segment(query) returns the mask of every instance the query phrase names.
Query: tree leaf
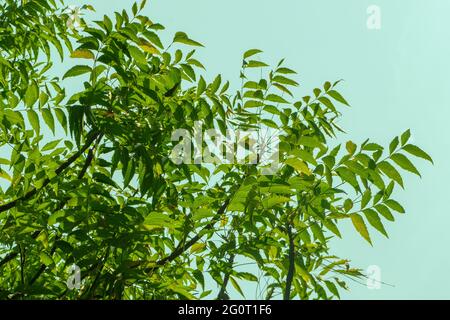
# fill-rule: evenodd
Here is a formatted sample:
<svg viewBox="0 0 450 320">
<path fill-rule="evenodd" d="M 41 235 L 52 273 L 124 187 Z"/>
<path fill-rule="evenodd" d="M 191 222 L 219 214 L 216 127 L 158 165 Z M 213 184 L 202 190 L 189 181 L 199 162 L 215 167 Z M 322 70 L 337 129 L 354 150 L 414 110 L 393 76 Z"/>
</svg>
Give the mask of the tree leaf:
<svg viewBox="0 0 450 320">
<path fill-rule="evenodd" d="M 391 159 L 398 165 L 402 168 L 419 176 L 421 176 L 419 172 L 409 159 L 404 155 L 399 153 L 398 153 L 391 155 Z"/>
<path fill-rule="evenodd" d="M 348 102 L 344 99 L 340 93 L 334 90 L 329 90 L 328 93 L 328 95 L 332 97 L 335 100 L 339 102 L 348 106 L 349 106 Z"/>
<path fill-rule="evenodd" d="M 388 207 L 400 213 L 405 213 L 405 209 L 396 201 L 392 199 L 389 199 L 384 202 Z"/>
<path fill-rule="evenodd" d="M 401 145 L 404 146 L 408 141 L 411 135 L 410 131 L 409 129 L 405 131 L 401 136 Z"/>
<path fill-rule="evenodd" d="M 204 250 L 203 249 L 207 246 L 206 245 L 205 243 L 196 243 L 192 245 L 190 251 L 192 253 L 200 252 Z"/>
<path fill-rule="evenodd" d="M 386 161 L 383 161 L 379 163 L 378 162 L 377 166 L 384 174 L 396 182 L 403 188 L 403 180 L 400 174 L 395 168 L 395 167 L 390 164 L 390 163 Z"/>
<path fill-rule="evenodd" d="M 355 152 L 357 148 L 356 144 L 351 141 L 348 141 L 346 144 L 346 148 L 349 153 L 353 155 Z"/>
<path fill-rule="evenodd" d="M 251 49 L 247 51 L 246 51 L 243 56 L 244 59 L 246 59 L 250 57 L 259 53 L 262 53 L 262 51 L 258 49 Z"/>
<path fill-rule="evenodd" d="M 396 149 L 399 143 L 399 138 L 397 137 L 395 137 L 391 142 L 389 146 L 390 155 L 391 154 L 396 150 Z"/>
<path fill-rule="evenodd" d="M 64 79 L 81 75 L 92 71 L 91 67 L 84 65 L 77 65 L 68 70 L 64 75 L 63 78 Z"/>
<path fill-rule="evenodd" d="M 362 237 L 372 245 L 372 244 L 369 233 L 366 226 L 364 221 L 362 217 L 356 213 L 351 215 L 351 220 L 355 228 Z"/>
<path fill-rule="evenodd" d="M 54 134 L 55 133 L 55 129 L 54 118 L 49 108 L 44 108 L 41 110 L 44 121 L 51 130 Z"/>
<path fill-rule="evenodd" d="M 245 298 L 245 296 L 241 288 L 236 280 L 231 276 L 229 278 L 232 285 L 239 293 L 241 296 Z"/>
<path fill-rule="evenodd" d="M 285 161 L 285 163 L 288 165 L 294 168 L 297 172 L 302 173 L 309 175 L 311 175 L 311 172 L 306 163 L 299 159 L 295 158 L 290 158 Z"/>
<path fill-rule="evenodd" d="M 29 85 L 25 93 L 24 100 L 25 103 L 27 107 L 31 107 L 35 104 L 39 97 L 39 89 L 35 81 L 32 81 L 31 85 Z"/>
<path fill-rule="evenodd" d="M 410 144 L 403 146 L 403 150 L 417 157 L 419 157 L 429 161 L 432 163 L 433 163 L 433 161 L 431 157 L 424 151 L 415 145 Z"/>
<path fill-rule="evenodd" d="M 40 131 L 40 123 L 38 114 L 33 110 L 31 109 L 26 111 L 28 112 L 27 113 L 28 119 L 33 129 L 36 133 L 36 135 L 39 135 Z"/>
<path fill-rule="evenodd" d="M 189 38 L 186 33 L 182 32 L 177 32 L 174 37 L 173 42 L 183 43 L 184 44 L 194 46 L 198 46 L 202 47 L 204 46 L 200 43 Z"/>
<path fill-rule="evenodd" d="M 365 209 L 363 212 L 367 219 L 370 224 L 377 230 L 381 233 L 388 238 L 388 235 L 378 215 L 374 210 L 370 209 Z"/>
<path fill-rule="evenodd" d="M 143 64 L 147 64 L 147 60 L 144 53 L 138 48 L 134 46 L 130 46 L 129 45 L 128 50 L 132 58 L 138 63 Z"/>
<path fill-rule="evenodd" d="M 95 57 L 93 53 L 90 50 L 86 49 L 78 49 L 74 51 L 73 51 L 71 55 L 72 58 L 92 59 L 96 58 Z"/>
</svg>

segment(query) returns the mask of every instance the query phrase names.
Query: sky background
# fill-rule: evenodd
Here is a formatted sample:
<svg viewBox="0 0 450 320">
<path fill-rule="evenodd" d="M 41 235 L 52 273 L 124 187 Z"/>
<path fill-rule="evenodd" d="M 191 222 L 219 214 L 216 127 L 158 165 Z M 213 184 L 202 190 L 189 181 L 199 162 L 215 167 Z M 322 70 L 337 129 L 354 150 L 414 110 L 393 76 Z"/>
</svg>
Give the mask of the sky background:
<svg viewBox="0 0 450 320">
<path fill-rule="evenodd" d="M 197 57 L 206 67 L 209 81 L 219 73 L 226 79 L 237 82 L 243 51 L 257 47 L 265 52 L 260 57 L 266 62 L 274 64 L 286 57 L 286 65 L 299 72 L 296 79 L 301 85 L 297 92 L 299 98 L 326 81 L 345 79 L 339 89 L 353 107 L 343 110 L 341 125 L 348 133 L 339 139 L 344 142 L 350 139 L 359 143 L 369 138 L 386 146 L 394 136 L 411 128 L 413 142 L 429 152 L 435 161 L 434 166 L 422 161 L 415 161 L 424 178 L 405 174 L 405 190 L 397 190 L 396 197 L 406 208 L 407 214 L 397 217 L 396 222 L 385 225 L 391 239 L 386 239 L 372 231 L 373 247 L 363 240 L 350 225 L 342 225 L 343 240 L 333 241 L 333 253 L 352 260 L 352 264 L 365 269 L 372 264 L 381 268 L 382 281 L 394 286 L 383 285 L 379 290 L 369 290 L 366 286 L 348 281 L 351 291 L 342 293 L 343 299 L 450 299 L 450 279 L 446 276 L 450 266 L 450 232 L 449 191 L 450 171 L 447 165 L 449 156 L 450 82 L 450 0 L 317 0 L 313 1 L 299 0 L 227 0 L 149 0 L 144 13 L 154 21 L 163 24 L 167 29 L 160 35 L 167 45 L 176 31 L 184 31 L 192 38 L 204 44 L 205 48 L 197 49 Z M 89 1 L 66 0 L 66 4 L 79 5 L 85 3 L 94 4 L 98 15 L 131 8 L 132 1 L 107 0 Z M 366 23 L 368 16 L 366 10 L 372 4 L 381 8 L 381 30 L 368 30 Z M 247 287 L 248 298 L 254 298 L 251 287 Z"/>
</svg>

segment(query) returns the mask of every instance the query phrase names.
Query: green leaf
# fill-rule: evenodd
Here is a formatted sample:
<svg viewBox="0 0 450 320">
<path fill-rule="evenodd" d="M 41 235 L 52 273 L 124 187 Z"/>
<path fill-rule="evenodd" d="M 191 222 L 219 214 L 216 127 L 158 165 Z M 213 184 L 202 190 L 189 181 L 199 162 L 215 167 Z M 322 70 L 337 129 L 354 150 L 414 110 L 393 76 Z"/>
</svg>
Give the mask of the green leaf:
<svg viewBox="0 0 450 320">
<path fill-rule="evenodd" d="M 212 93 L 214 93 L 219 89 L 221 82 L 221 76 L 219 73 L 215 79 L 211 85 L 210 84 L 210 89 Z"/>
<path fill-rule="evenodd" d="M 200 252 L 204 250 L 206 246 L 206 244 L 204 243 L 196 243 L 192 245 L 190 251 L 192 253 Z"/>
<path fill-rule="evenodd" d="M 340 167 L 336 169 L 336 171 L 343 181 L 347 182 L 356 189 L 359 189 L 358 182 L 354 173 L 348 169 L 344 167 Z"/>
<path fill-rule="evenodd" d="M 424 151 L 415 145 L 409 144 L 408 144 L 403 147 L 403 150 L 417 157 L 419 157 L 429 161 L 432 163 L 433 163 L 433 161 L 431 157 Z"/>
<path fill-rule="evenodd" d="M 391 159 L 398 165 L 402 168 L 419 176 L 421 176 L 419 172 L 409 159 L 404 155 L 399 153 L 398 153 L 391 155 Z"/>
<path fill-rule="evenodd" d="M 201 94 L 205 91 L 206 87 L 206 83 L 203 77 L 201 75 L 199 81 L 197 88 L 197 97 L 201 96 Z"/>
<path fill-rule="evenodd" d="M 330 292 L 339 299 L 340 299 L 339 291 L 338 290 L 336 286 L 333 282 L 329 281 L 327 281 L 326 279 L 325 284 Z"/>
<path fill-rule="evenodd" d="M 401 136 L 401 145 L 404 146 L 408 141 L 411 135 L 410 131 L 409 129 L 405 131 Z"/>
<path fill-rule="evenodd" d="M 28 107 L 32 107 L 36 102 L 39 97 L 39 89 L 35 81 L 33 81 L 30 86 L 29 85 L 25 93 L 24 100 L 26 106 Z"/>
<path fill-rule="evenodd" d="M 352 142 L 353 141 L 348 141 L 346 144 L 346 148 L 349 153 L 353 155 L 355 152 L 357 148 L 357 145 Z"/>
<path fill-rule="evenodd" d="M 40 132 L 40 124 L 38 115 L 35 111 L 30 109 L 27 112 L 28 119 L 33 129 L 36 133 L 38 136 Z"/>
<path fill-rule="evenodd" d="M 395 137 L 391 142 L 389 146 L 390 155 L 391 154 L 396 150 L 396 149 L 399 143 L 399 138 L 397 137 Z"/>
<path fill-rule="evenodd" d="M 332 102 L 328 98 L 324 97 L 319 97 L 318 100 L 328 108 L 334 112 L 336 112 L 336 109 Z"/>
<path fill-rule="evenodd" d="M 272 78 L 273 83 L 274 82 L 280 83 L 282 84 L 294 86 L 298 86 L 299 84 L 295 81 L 283 76 L 279 75 Z"/>
<path fill-rule="evenodd" d="M 91 67 L 90 67 L 86 65 L 77 65 L 68 70 L 64 75 L 63 78 L 64 79 L 81 75 L 92 71 Z"/>
<path fill-rule="evenodd" d="M 390 221 L 394 221 L 395 220 L 391 212 L 388 207 L 382 204 L 378 204 L 380 205 L 376 205 L 375 208 L 384 218 Z"/>
<path fill-rule="evenodd" d="M 403 180 L 400 174 L 395 168 L 395 167 L 390 164 L 390 163 L 386 161 L 383 161 L 379 163 L 378 162 L 377 166 L 384 174 L 396 182 L 403 188 Z"/>
<path fill-rule="evenodd" d="M 40 254 L 40 259 L 41 263 L 45 264 L 46 266 L 50 266 L 50 265 L 54 264 L 54 262 L 51 256 L 45 252 L 42 251 Z"/>
<path fill-rule="evenodd" d="M 265 67 L 269 66 L 265 63 L 260 61 L 250 60 L 246 65 L 245 63 L 245 67 L 248 68 L 253 68 Z"/>
<path fill-rule="evenodd" d="M 258 282 L 258 278 L 254 275 L 250 273 L 246 272 L 240 272 L 236 275 L 241 279 L 243 279 L 245 280 L 254 282 Z"/>
<path fill-rule="evenodd" d="M 86 49 L 78 49 L 74 51 L 73 51 L 70 56 L 73 58 L 91 59 L 94 59 L 95 57 L 93 53 L 90 50 Z"/>
<path fill-rule="evenodd" d="M 39 107 L 43 107 L 48 101 L 49 97 L 47 93 L 43 91 L 39 94 Z"/>
<path fill-rule="evenodd" d="M 348 106 L 349 106 L 348 102 L 344 99 L 340 93 L 334 90 L 330 90 L 329 92 L 328 90 L 328 95 L 332 97 L 335 100 L 339 102 Z"/>
<path fill-rule="evenodd" d="M 184 44 L 194 46 L 198 46 L 202 47 L 204 46 L 200 43 L 189 38 L 186 33 L 182 32 L 177 32 L 174 37 L 173 42 L 183 43 Z"/>
<path fill-rule="evenodd" d="M 297 72 L 295 72 L 295 71 L 288 68 L 282 67 L 278 68 L 275 72 L 277 73 L 284 74 L 297 74 Z"/>
<path fill-rule="evenodd" d="M 273 120 L 267 119 L 262 119 L 261 122 L 262 123 L 269 127 L 277 129 L 279 128 L 279 124 L 278 126 Z"/>
<path fill-rule="evenodd" d="M 294 168 L 297 172 L 302 173 L 309 175 L 311 175 L 311 172 L 306 163 L 299 159 L 295 158 L 288 158 L 285 163 L 290 166 Z"/>
<path fill-rule="evenodd" d="M 346 199 L 344 202 L 344 208 L 346 212 L 349 212 L 353 207 L 353 201 L 350 199 Z"/>
<path fill-rule="evenodd" d="M 41 110 L 44 121 L 51 130 L 54 134 L 55 133 L 55 129 L 54 118 L 49 108 L 44 108 Z"/>
<path fill-rule="evenodd" d="M 142 10 L 146 5 L 147 0 L 142 0 L 141 4 L 140 5 L 140 10 Z"/>
<path fill-rule="evenodd" d="M 172 219 L 165 214 L 156 212 L 152 212 L 146 217 L 144 221 L 144 225 L 147 229 L 151 229 L 153 227 L 163 227 L 172 228 L 176 226 L 176 225 Z"/>
<path fill-rule="evenodd" d="M 268 209 L 280 204 L 283 204 L 290 201 L 290 198 L 282 196 L 276 195 L 274 195 L 267 198 L 263 199 L 262 203 L 264 207 L 264 208 Z"/>
<path fill-rule="evenodd" d="M 369 202 L 371 198 L 371 191 L 370 189 L 366 189 L 362 196 L 360 206 L 361 204 L 361 209 L 364 209 L 367 205 Z"/>
<path fill-rule="evenodd" d="M 277 103 L 281 103 L 288 104 L 289 102 L 283 98 L 275 94 L 268 94 L 265 99 L 268 101 L 269 101 Z"/>
<path fill-rule="evenodd" d="M 245 296 L 241 288 L 236 280 L 231 276 L 229 278 L 232 285 L 239 293 L 241 296 L 245 298 Z"/>
<path fill-rule="evenodd" d="M 396 201 L 392 199 L 388 199 L 390 200 L 387 200 L 383 203 L 386 205 L 393 210 L 394 210 L 400 213 L 405 213 L 405 209 Z"/>
<path fill-rule="evenodd" d="M 388 238 L 388 235 L 378 215 L 374 210 L 370 209 L 365 209 L 363 212 L 367 219 L 370 224 L 377 230 L 381 233 Z"/>
<path fill-rule="evenodd" d="M 138 48 L 134 46 L 130 46 L 129 45 L 128 50 L 132 58 L 137 62 L 141 64 L 147 64 L 147 60 L 144 53 Z"/>
<path fill-rule="evenodd" d="M 351 220 L 355 228 L 362 237 L 372 245 L 371 239 L 365 223 L 362 217 L 356 213 L 351 215 Z"/>
<path fill-rule="evenodd" d="M 106 184 L 111 186 L 117 188 L 117 186 L 116 182 L 111 179 L 111 178 L 100 172 L 95 172 L 93 175 L 93 179 L 98 182 Z"/>
<path fill-rule="evenodd" d="M 43 147 L 41 151 L 48 151 L 53 149 L 60 143 L 61 139 L 57 140 L 47 143 L 44 147 Z"/>
<path fill-rule="evenodd" d="M 246 59 L 256 54 L 261 53 L 262 53 L 262 51 L 258 49 L 251 49 L 247 51 L 246 51 L 243 56 L 244 59 Z"/>
<path fill-rule="evenodd" d="M 324 243 L 326 242 L 326 240 L 321 227 L 316 223 L 313 223 L 310 228 L 315 238 L 321 242 Z"/>
<path fill-rule="evenodd" d="M 61 125 L 66 132 L 67 130 L 67 119 L 66 115 L 63 110 L 59 108 L 56 108 L 54 109 L 56 117 L 58 121 Z"/>
</svg>

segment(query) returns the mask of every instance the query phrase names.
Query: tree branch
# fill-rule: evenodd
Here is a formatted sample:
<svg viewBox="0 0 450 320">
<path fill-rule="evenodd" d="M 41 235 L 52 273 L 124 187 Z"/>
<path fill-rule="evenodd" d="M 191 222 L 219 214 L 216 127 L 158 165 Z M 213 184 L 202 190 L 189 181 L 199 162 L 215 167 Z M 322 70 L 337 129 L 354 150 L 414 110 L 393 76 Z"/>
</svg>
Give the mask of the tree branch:
<svg viewBox="0 0 450 320">
<path fill-rule="evenodd" d="M 217 298 L 219 300 L 228 300 L 230 299 L 226 291 L 227 286 L 229 281 L 230 276 L 230 272 L 225 272 L 224 280 L 218 295 Z M 231 266 L 231 270 L 232 269 L 234 261 L 235 255 L 233 254 L 231 254 L 229 258 L 228 262 Z"/>
<path fill-rule="evenodd" d="M 287 228 L 287 229 L 289 244 L 289 252 L 288 256 L 289 262 L 288 273 L 286 279 L 286 285 L 283 299 L 286 300 L 290 300 L 291 289 L 295 268 L 295 251 L 294 238 L 292 234 L 291 226 L 289 224 Z"/>
<path fill-rule="evenodd" d="M 100 135 L 100 132 L 93 132 L 91 131 L 88 135 L 86 142 L 83 147 L 69 158 L 63 163 L 55 170 L 55 174 L 58 176 L 66 169 L 76 161 L 91 145 Z M 0 213 L 8 210 L 13 208 L 23 201 L 26 201 L 30 199 L 41 190 L 49 184 L 51 180 L 50 178 L 46 178 L 41 188 L 38 189 L 34 188 L 29 191 L 23 196 L 3 205 L 0 205 Z"/>
<path fill-rule="evenodd" d="M 174 251 L 168 256 L 156 262 L 156 266 L 145 269 L 145 272 L 150 272 L 174 260 L 184 253 L 187 250 L 201 239 L 206 231 L 211 230 L 215 224 L 225 212 L 228 205 L 230 201 L 228 198 L 221 206 L 216 214 L 209 223 L 198 232 L 198 234 L 185 243 L 180 242 Z M 140 265 L 138 264 L 136 267 Z"/>
<path fill-rule="evenodd" d="M 76 153 L 72 156 L 55 171 L 58 175 L 62 172 L 81 156 L 92 143 L 96 140 L 95 145 L 90 148 L 88 155 L 82 169 L 77 176 L 78 180 L 83 178 L 94 157 L 94 152 L 95 148 L 98 144 L 103 136 L 103 135 L 98 132 L 94 132 L 87 140 L 84 146 Z M 16 258 L 19 252 L 12 252 L 5 256 L 0 262 L 0 268 L 7 263 L 12 260 Z M 30 279 L 29 285 L 32 285 L 41 275 L 45 271 L 46 267 L 43 263 L 34 276 Z M 57 211 L 63 209 L 68 200 L 64 201 L 58 206 Z M 32 239 L 36 239 L 40 233 L 40 231 L 35 231 L 32 235 Z M 52 255 L 56 249 L 56 245 L 54 245 L 51 250 Z M 20 198 L 14 201 L 24 200 Z M 33 196 L 37 191 L 35 188 Z M 47 185 L 45 183 L 41 189 Z M 50 182 L 49 180 L 47 184 Z"/>
<path fill-rule="evenodd" d="M 94 145 L 89 149 L 88 154 L 82 169 L 79 173 L 77 177 L 77 179 L 81 180 L 83 178 L 92 162 L 94 158 L 95 149 L 104 135 L 100 134 L 96 137 L 96 141 Z M 40 277 L 47 267 L 45 264 L 41 264 L 40 268 L 30 281 L 29 284 L 30 286 Z M 53 255 L 56 250 L 56 243 L 59 239 L 59 235 L 55 237 L 55 242 L 52 247 L 50 255 L 53 256 Z M 62 209 L 63 209 L 67 202 L 67 199 L 60 204 L 60 205 L 57 210 L 58 211 Z"/>
</svg>

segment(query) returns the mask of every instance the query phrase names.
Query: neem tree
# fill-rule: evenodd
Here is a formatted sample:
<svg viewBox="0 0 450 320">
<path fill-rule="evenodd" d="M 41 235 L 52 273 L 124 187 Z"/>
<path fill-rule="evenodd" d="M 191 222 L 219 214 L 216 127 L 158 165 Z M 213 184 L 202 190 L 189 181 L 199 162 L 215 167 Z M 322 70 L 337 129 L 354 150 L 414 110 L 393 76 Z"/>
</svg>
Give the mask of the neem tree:
<svg viewBox="0 0 450 320">
<path fill-rule="evenodd" d="M 340 297 L 338 287 L 346 287 L 341 277 L 362 277 L 360 270 L 349 267 L 348 261 L 329 254 L 329 240 L 335 236 L 341 237 L 338 227 L 340 220 L 350 220 L 364 239 L 371 243 L 368 224 L 386 236 L 382 220 L 394 221 L 393 211 L 404 213 L 403 207 L 391 197 L 395 185 L 404 186 L 399 168 L 420 175 L 406 154 L 433 161 L 426 153 L 408 142 L 409 130 L 393 139 L 388 150 L 368 140 L 358 145 L 350 141 L 343 147 L 334 140 L 340 108 L 348 103 L 336 90 L 337 83 L 326 83 L 311 95 L 296 100 L 292 93 L 298 84 L 289 77 L 296 73 L 280 64 L 264 78 L 249 80 L 249 70 L 268 66 L 255 58 L 259 50 L 245 52 L 241 72 L 242 88 L 233 94 L 218 75 L 210 85 L 195 72 L 204 68 L 191 51 L 187 54 L 176 47 L 201 45 L 180 31 L 169 46 L 165 47 L 156 33 L 164 27 L 139 14 L 145 4 L 133 4 L 131 15 L 124 11 L 89 24 L 80 19 L 78 28 L 68 12 L 53 0 L 1 1 L 0 13 L 1 151 L 1 177 L 6 179 L 0 197 L 0 298 L 127 299 L 227 298 L 231 286 L 241 293 L 242 281 L 263 281 L 264 298 L 304 299 Z M 259 130 L 261 124 L 279 129 L 280 167 L 273 175 L 262 175 L 259 165 L 225 164 L 213 167 L 204 164 L 174 164 L 169 157 L 175 144 L 171 138 L 173 131 L 181 128 L 192 131 L 196 121 L 203 121 L 204 128 Z M 76 58 L 77 65 L 55 78 L 52 61 L 58 56 Z M 78 81 L 82 90 L 78 92 L 64 88 L 61 79 L 71 77 Z M 242 270 L 239 264 L 252 262 L 263 278 Z M 75 273 L 73 290 L 67 287 L 68 278 L 78 267 L 80 271 L 80 284 Z M 81 10 L 94 10 L 90 5 Z"/>
</svg>

